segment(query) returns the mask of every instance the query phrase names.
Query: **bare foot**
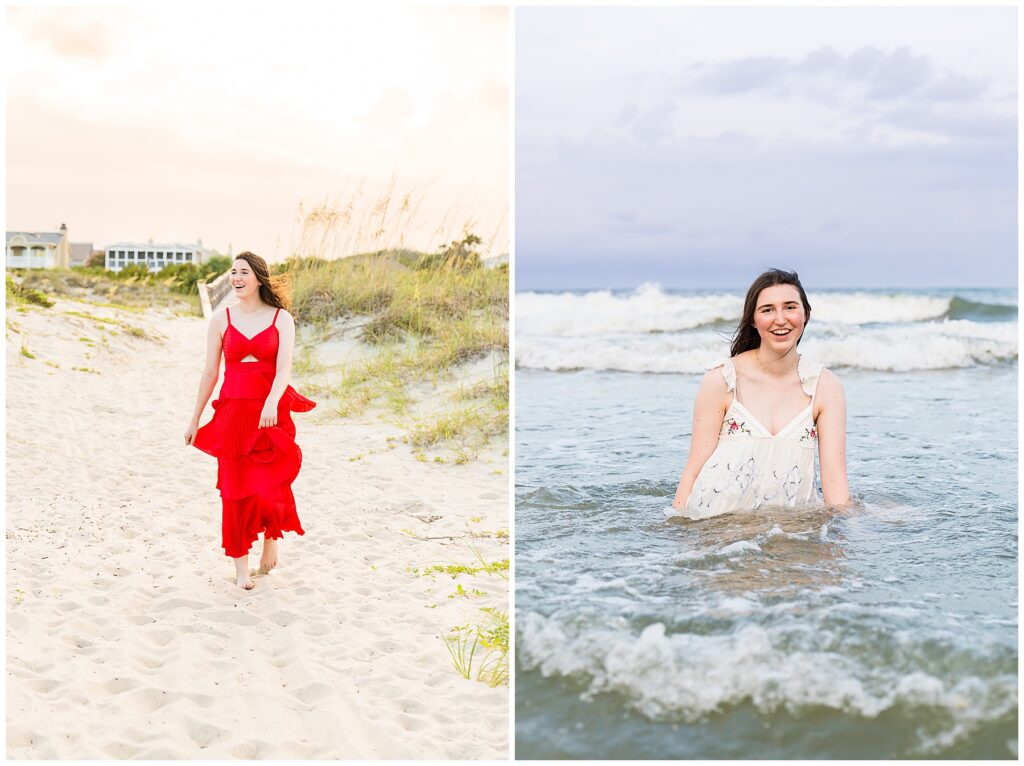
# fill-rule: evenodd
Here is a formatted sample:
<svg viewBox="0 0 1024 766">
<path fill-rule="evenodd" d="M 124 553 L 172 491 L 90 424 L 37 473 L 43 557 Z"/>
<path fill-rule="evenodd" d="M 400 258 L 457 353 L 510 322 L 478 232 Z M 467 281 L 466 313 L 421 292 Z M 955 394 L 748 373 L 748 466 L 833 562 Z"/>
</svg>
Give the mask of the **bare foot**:
<svg viewBox="0 0 1024 766">
<path fill-rule="evenodd" d="M 236 584 L 246 590 L 250 590 L 254 588 L 254 582 L 249 578 L 248 559 L 248 555 L 233 559 L 236 567 Z"/>
<path fill-rule="evenodd" d="M 263 548 L 258 572 L 264 575 L 269 574 L 270 571 L 278 565 L 278 548 L 276 539 L 264 538 Z"/>
</svg>

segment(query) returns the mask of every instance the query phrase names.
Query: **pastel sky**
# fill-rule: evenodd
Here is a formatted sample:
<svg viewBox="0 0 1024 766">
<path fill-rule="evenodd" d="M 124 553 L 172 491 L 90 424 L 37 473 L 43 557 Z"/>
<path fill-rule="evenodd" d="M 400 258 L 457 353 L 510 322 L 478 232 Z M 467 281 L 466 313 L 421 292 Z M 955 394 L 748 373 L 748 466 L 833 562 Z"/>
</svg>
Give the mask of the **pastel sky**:
<svg viewBox="0 0 1024 766">
<path fill-rule="evenodd" d="M 626 288 L 650 281 L 669 287 L 744 287 L 768 266 L 797 270 L 806 284 L 816 287 L 1016 286 L 1017 273 L 1017 9 L 936 7 L 593 8 L 519 8 L 516 15 L 516 289 Z"/>
<path fill-rule="evenodd" d="M 71 241 L 90 241 L 98 248 L 118 241 L 195 242 L 223 251 L 249 249 L 276 261 L 298 248 L 328 250 L 325 255 L 403 245 L 431 250 L 470 227 L 495 254 L 508 251 L 509 57 L 508 11 L 503 8 L 408 8 L 332 3 L 162 5 L 143 7 L 23 7 L 6 9 L 7 78 L 6 229 L 50 232 L 66 222 Z"/>
</svg>

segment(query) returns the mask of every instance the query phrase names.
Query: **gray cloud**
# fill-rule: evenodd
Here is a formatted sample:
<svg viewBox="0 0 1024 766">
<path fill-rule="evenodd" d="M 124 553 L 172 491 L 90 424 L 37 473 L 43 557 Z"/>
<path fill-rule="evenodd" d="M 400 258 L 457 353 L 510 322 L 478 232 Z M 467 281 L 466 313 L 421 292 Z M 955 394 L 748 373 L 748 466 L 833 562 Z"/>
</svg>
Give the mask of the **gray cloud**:
<svg viewBox="0 0 1024 766">
<path fill-rule="evenodd" d="M 672 136 L 672 130 L 671 119 L 677 108 L 676 104 L 672 101 L 666 100 L 656 105 L 640 115 L 638 119 L 631 125 L 630 132 L 635 138 L 645 144 L 656 144 L 664 141 Z"/>
<path fill-rule="evenodd" d="M 940 74 L 928 56 L 914 54 L 907 45 L 888 51 L 866 45 L 845 56 L 830 46 L 822 46 L 799 58 L 790 59 L 768 56 L 748 57 L 701 67 L 704 72 L 689 81 L 683 90 L 726 96 L 738 95 L 760 90 L 770 90 L 781 93 L 797 92 L 817 101 L 831 102 L 835 100 L 828 88 L 822 86 L 821 79 L 826 78 L 831 88 L 856 87 L 865 99 L 881 101 L 903 98 L 912 98 L 927 101 L 965 101 L 979 98 L 989 86 L 985 79 L 966 77 L 947 70 Z"/>
<path fill-rule="evenodd" d="M 954 73 L 947 72 L 942 78 L 934 81 L 924 95 L 928 99 L 934 101 L 967 101 L 976 99 L 988 89 L 988 81 L 982 78 L 973 78 L 961 76 Z"/>
<path fill-rule="evenodd" d="M 904 46 L 887 55 L 883 54 L 876 60 L 873 68 L 866 73 L 867 97 L 877 99 L 889 99 L 908 95 L 918 90 L 928 82 L 932 68 L 930 60 L 924 56 L 915 56 Z"/>
<path fill-rule="evenodd" d="M 1008 142 L 1014 141 L 1017 133 L 1017 119 L 1015 115 L 1004 115 L 974 110 L 965 110 L 939 109 L 933 106 L 916 106 L 898 108 L 883 112 L 878 122 L 898 127 L 941 135 L 946 137 L 971 141 L 999 139 Z"/>
<path fill-rule="evenodd" d="M 638 106 L 634 102 L 630 102 L 622 108 L 613 122 L 614 127 L 624 128 L 634 123 L 640 116 L 642 112 Z"/>
<path fill-rule="evenodd" d="M 694 85 L 694 90 L 728 95 L 744 93 L 769 87 L 778 83 L 780 79 L 786 75 L 792 66 L 787 60 L 779 57 L 763 56 L 759 57 L 748 57 L 716 65 L 706 74 L 697 79 Z"/>
<path fill-rule="evenodd" d="M 1013 135 L 971 144 L 890 147 L 862 144 L 777 146 L 770 152 L 745 144 L 676 144 L 651 150 L 625 140 L 563 144 L 559 147 L 518 147 L 525 160 L 517 177 L 517 277 L 523 290 L 533 287 L 627 286 L 648 279 L 659 279 L 669 286 L 715 285 L 722 274 L 747 265 L 762 267 L 768 260 L 814 274 L 817 284 L 914 285 L 929 280 L 954 284 L 994 284 L 1014 272 L 1016 260 L 1016 172 Z M 707 263 L 707 276 L 699 277 L 694 270 L 697 263 Z M 919 271 L 921 262 L 931 264 L 927 273 Z M 598 279 L 593 285 L 580 283 L 580 279 Z"/>
</svg>

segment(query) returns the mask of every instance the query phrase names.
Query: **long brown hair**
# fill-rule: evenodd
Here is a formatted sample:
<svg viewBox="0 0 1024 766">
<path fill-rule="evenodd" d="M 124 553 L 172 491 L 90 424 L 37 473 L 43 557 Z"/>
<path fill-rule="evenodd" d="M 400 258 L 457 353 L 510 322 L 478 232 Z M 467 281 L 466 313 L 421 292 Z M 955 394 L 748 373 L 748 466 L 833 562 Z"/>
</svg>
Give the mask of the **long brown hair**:
<svg viewBox="0 0 1024 766">
<path fill-rule="evenodd" d="M 805 311 L 805 328 L 811 317 L 811 307 L 796 272 L 788 272 L 775 268 L 771 268 L 755 279 L 747 292 L 741 319 L 733 337 L 730 355 L 734 357 L 745 351 L 758 348 L 761 343 L 760 335 L 754 326 L 754 315 L 758 298 L 762 290 L 775 285 L 788 284 L 797 288 Z M 804 335 L 802 332 L 797 341 L 797 346 Z"/>
<path fill-rule="evenodd" d="M 290 310 L 291 302 L 291 282 L 290 275 L 286 274 L 272 276 L 265 260 L 261 257 L 249 251 L 244 251 L 234 256 L 235 260 L 241 259 L 247 262 L 259 283 L 259 296 L 262 302 L 273 307 Z"/>
</svg>

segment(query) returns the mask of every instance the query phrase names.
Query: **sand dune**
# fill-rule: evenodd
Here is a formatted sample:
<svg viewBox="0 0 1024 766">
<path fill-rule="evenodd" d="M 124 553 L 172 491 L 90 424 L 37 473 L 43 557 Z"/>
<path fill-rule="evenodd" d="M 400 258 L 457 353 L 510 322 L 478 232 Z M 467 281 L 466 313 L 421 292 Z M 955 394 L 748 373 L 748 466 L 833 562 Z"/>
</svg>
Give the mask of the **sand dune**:
<svg viewBox="0 0 1024 766">
<path fill-rule="evenodd" d="M 7 347 L 7 754 L 9 758 L 507 758 L 508 690 L 457 676 L 440 636 L 455 625 L 478 621 L 480 606 L 507 608 L 508 582 L 497 576 L 452 579 L 416 576 L 409 568 L 473 559 L 470 542 L 489 560 L 509 557 L 506 540 L 466 534 L 507 528 L 507 465 L 500 446 L 463 466 L 418 462 L 404 444 L 388 450 L 385 439 L 403 432 L 371 417 L 349 421 L 331 417 L 329 400 L 296 419 L 305 464 L 294 488 L 306 536 L 288 535 L 281 545 L 282 565 L 247 593 L 234 585 L 231 564 L 220 548 L 215 460 L 182 444 L 202 362 L 204 322 L 164 311 L 139 314 L 61 300 L 54 308 L 8 312 Z M 459 582 L 483 595 L 449 598 Z M 77 311 L 123 324 L 109 324 L 68 313 Z"/>
</svg>

